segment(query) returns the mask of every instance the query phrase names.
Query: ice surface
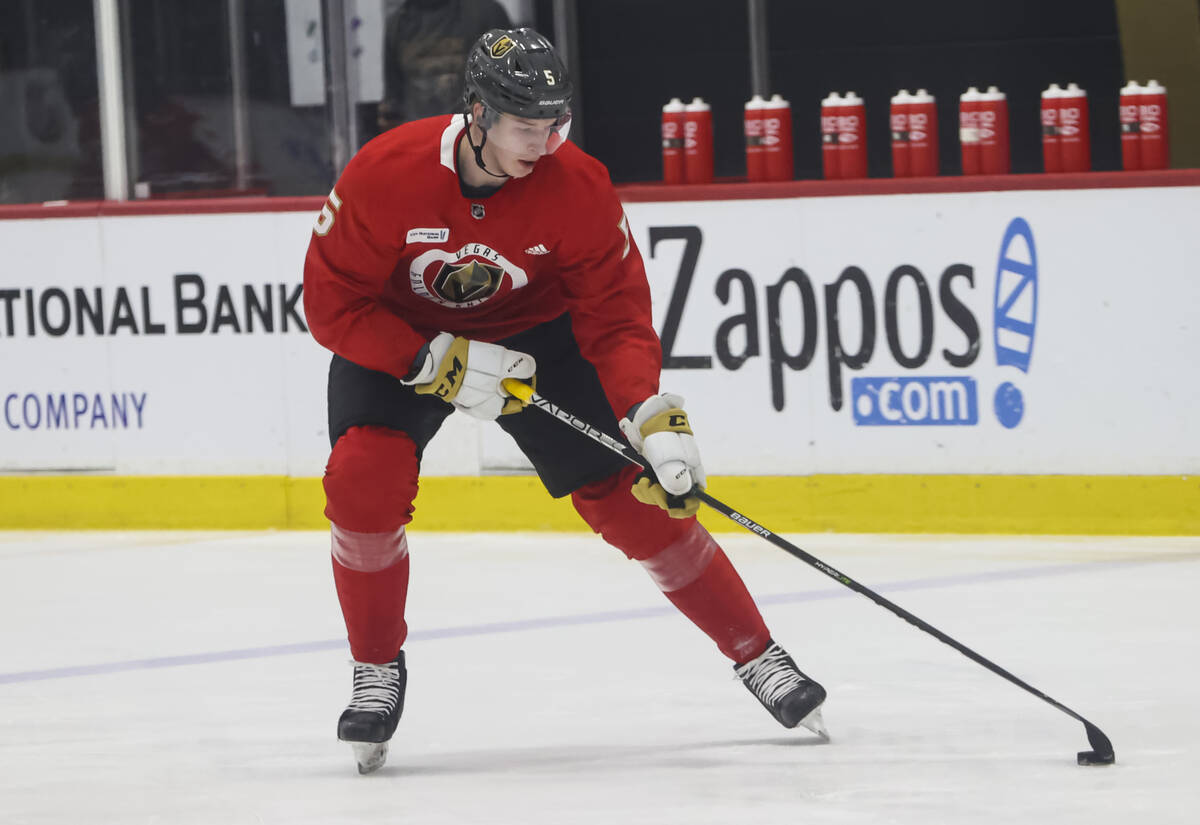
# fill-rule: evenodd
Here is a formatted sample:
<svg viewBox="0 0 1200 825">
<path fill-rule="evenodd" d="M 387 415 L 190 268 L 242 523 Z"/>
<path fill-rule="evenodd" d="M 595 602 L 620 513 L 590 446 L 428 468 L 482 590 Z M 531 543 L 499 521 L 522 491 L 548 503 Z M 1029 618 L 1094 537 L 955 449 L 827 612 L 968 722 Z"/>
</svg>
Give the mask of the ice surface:
<svg viewBox="0 0 1200 825">
<path fill-rule="evenodd" d="M 1117 766 L 1078 768 L 1074 752 L 1088 748 L 1082 725 L 805 565 L 749 534 L 719 537 L 755 594 L 775 636 L 831 693 L 824 712 L 834 741 L 778 727 L 737 681 L 713 645 L 670 607 L 637 566 L 588 535 L 413 535 L 407 706 L 383 771 L 360 778 L 349 747 L 335 740 L 335 722 L 348 697 L 351 673 L 329 568 L 325 533 L 0 533 L 0 821 L 9 825 L 56 823 L 520 823 L 747 823 L 1195 823 L 1200 817 L 1200 793 L 1190 759 L 1200 735 L 1196 679 L 1200 673 L 1200 539 L 975 537 L 795 536 L 797 543 L 1089 718 L 1113 738 Z"/>
</svg>

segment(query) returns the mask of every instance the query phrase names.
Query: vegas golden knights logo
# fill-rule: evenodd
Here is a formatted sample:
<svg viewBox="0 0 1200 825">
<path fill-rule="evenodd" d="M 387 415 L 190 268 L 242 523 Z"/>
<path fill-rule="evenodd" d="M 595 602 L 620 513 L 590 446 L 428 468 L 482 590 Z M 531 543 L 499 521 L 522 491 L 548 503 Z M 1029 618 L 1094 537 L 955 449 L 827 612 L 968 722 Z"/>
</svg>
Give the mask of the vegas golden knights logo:
<svg viewBox="0 0 1200 825">
<path fill-rule="evenodd" d="M 456 304 L 461 304 L 481 300 L 495 293 L 500 285 L 504 271 L 502 267 L 477 261 L 470 261 L 464 264 L 444 263 L 433 281 L 432 285 L 437 294 L 447 301 Z"/>
<path fill-rule="evenodd" d="M 506 34 L 492 44 L 490 48 L 490 53 L 493 58 L 497 59 L 501 58 L 511 50 L 515 44 Z"/>
<path fill-rule="evenodd" d="M 409 263 L 409 281 L 413 293 L 443 306 L 455 309 L 468 309 L 479 305 L 497 295 L 507 280 L 512 290 L 524 288 L 529 282 L 529 273 L 496 250 L 484 244 L 472 241 L 464 244 L 456 250 L 448 250 L 435 247 L 422 252 Z"/>
</svg>

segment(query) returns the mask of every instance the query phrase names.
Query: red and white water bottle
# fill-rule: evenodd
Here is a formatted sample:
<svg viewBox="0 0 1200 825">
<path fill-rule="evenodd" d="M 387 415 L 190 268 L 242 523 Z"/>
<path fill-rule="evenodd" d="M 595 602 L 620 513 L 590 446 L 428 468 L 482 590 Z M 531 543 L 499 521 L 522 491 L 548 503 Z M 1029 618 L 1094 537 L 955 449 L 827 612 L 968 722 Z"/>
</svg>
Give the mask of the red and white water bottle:
<svg viewBox="0 0 1200 825">
<path fill-rule="evenodd" d="M 673 98 L 662 107 L 662 122 L 661 126 L 662 140 L 663 182 L 669 184 L 679 184 L 684 182 L 684 132 L 685 106 L 679 98 Z"/>
<path fill-rule="evenodd" d="M 685 182 L 690 183 L 710 183 L 713 178 L 713 131 L 711 106 L 697 96 L 693 101 L 685 106 L 684 137 L 684 160 Z"/>
<path fill-rule="evenodd" d="M 911 97 L 907 90 L 901 89 L 890 101 L 890 110 L 889 114 L 891 138 L 893 177 L 900 178 L 911 176 L 911 169 L 909 149 L 908 121 L 909 113 L 908 107 Z"/>
<path fill-rule="evenodd" d="M 924 89 L 918 89 L 917 93 L 912 96 L 908 105 L 909 145 L 911 174 L 915 177 L 936 176 L 939 171 L 939 163 L 938 124 L 935 97 Z"/>
<path fill-rule="evenodd" d="M 762 112 L 765 102 L 760 95 L 755 94 L 744 106 L 744 131 L 747 179 L 752 182 L 760 182 L 766 180 L 765 149 Z"/>
<path fill-rule="evenodd" d="M 1041 95 L 1041 111 L 1042 141 L 1044 172 L 1049 173 L 1058 173 L 1063 171 L 1062 157 L 1059 130 L 1059 99 L 1064 92 L 1056 83 L 1052 83 Z"/>
<path fill-rule="evenodd" d="M 1136 82 L 1131 80 L 1119 92 L 1119 123 L 1121 144 L 1122 168 L 1128 171 L 1141 170 L 1140 133 L 1139 111 L 1142 89 Z"/>
<path fill-rule="evenodd" d="M 840 179 L 854 179 L 867 177 L 868 166 L 867 161 L 866 120 L 865 103 L 855 92 L 849 90 L 842 101 L 842 107 L 838 117 L 839 160 L 838 161 Z"/>
<path fill-rule="evenodd" d="M 832 92 L 821 102 L 821 136 L 823 176 L 827 181 L 841 178 L 839 159 L 839 134 L 838 119 L 841 113 L 843 102 L 840 96 L 836 92 Z"/>
<path fill-rule="evenodd" d="M 776 94 L 764 104 L 762 115 L 766 179 L 772 181 L 785 181 L 794 179 L 794 162 L 793 151 L 792 118 L 790 103 L 782 98 L 781 94 Z"/>
<path fill-rule="evenodd" d="M 987 91 L 980 95 L 979 108 L 979 128 L 980 170 L 984 175 L 1006 174 L 1010 172 L 1010 142 L 1008 105 L 1006 95 L 995 86 L 990 86 Z"/>
<path fill-rule="evenodd" d="M 1087 93 L 1072 81 L 1059 100 L 1059 126 L 1062 166 L 1062 172 L 1073 173 L 1091 171 L 1091 143 L 1089 110 Z"/>
<path fill-rule="evenodd" d="M 1170 161 L 1167 107 L 1167 90 L 1154 79 L 1141 88 L 1141 97 L 1139 106 L 1141 163 L 1143 169 L 1167 169 Z"/>
<path fill-rule="evenodd" d="M 959 113 L 959 130 L 962 171 L 962 175 L 977 175 L 981 173 L 980 125 L 979 119 L 981 94 L 976 87 L 972 86 L 960 96 Z"/>
</svg>

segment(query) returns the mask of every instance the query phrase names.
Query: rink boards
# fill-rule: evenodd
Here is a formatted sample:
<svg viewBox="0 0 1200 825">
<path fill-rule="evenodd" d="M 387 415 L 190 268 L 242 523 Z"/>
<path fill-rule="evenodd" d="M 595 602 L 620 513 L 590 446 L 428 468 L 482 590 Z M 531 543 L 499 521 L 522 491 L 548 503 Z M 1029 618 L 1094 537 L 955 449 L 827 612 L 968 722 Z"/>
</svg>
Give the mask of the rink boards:
<svg viewBox="0 0 1200 825">
<path fill-rule="evenodd" d="M 776 530 L 1161 533 L 1200 533 L 1200 439 L 1197 435 L 1200 281 L 1193 276 L 1200 238 L 1183 227 L 1200 209 L 1200 178 L 1176 175 L 1131 188 L 865 193 L 795 187 L 725 189 L 737 200 L 691 200 L 678 188 L 627 200 L 630 235 L 645 259 L 664 356 L 663 388 L 685 395 L 716 494 Z M 185 205 L 44 208 L 0 214 L 0 390 L 0 527 L 312 527 L 322 525 L 320 475 L 329 449 L 325 418 L 326 353 L 306 334 L 300 286 L 303 259 L 319 200 L 208 203 L 200 215 Z M 425 455 L 416 524 L 426 529 L 569 529 L 579 525 L 568 504 L 547 499 L 514 444 L 497 428 L 453 415 Z"/>
</svg>

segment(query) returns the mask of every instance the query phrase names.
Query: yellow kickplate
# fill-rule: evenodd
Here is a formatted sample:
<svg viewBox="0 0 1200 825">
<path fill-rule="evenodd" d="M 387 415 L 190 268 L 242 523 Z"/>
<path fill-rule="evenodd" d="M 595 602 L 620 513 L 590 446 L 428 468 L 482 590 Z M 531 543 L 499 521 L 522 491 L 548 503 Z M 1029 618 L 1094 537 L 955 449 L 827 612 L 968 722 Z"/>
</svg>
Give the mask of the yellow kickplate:
<svg viewBox="0 0 1200 825">
<path fill-rule="evenodd" d="M 1161 535 L 1200 535 L 1200 478 L 1171 476 L 816 475 L 812 476 L 720 476 L 711 478 L 707 492 L 774 532 L 955 533 Z M 277 476 L 202 476 L 0 475 L 0 529 L 325 529 L 324 496 L 320 479 Z M 561 531 L 588 530 L 566 499 L 551 499 L 534 476 L 430 477 L 421 479 L 412 529 L 451 531 Z M 702 507 L 700 519 L 714 533 L 745 529 L 713 511 Z"/>
</svg>

